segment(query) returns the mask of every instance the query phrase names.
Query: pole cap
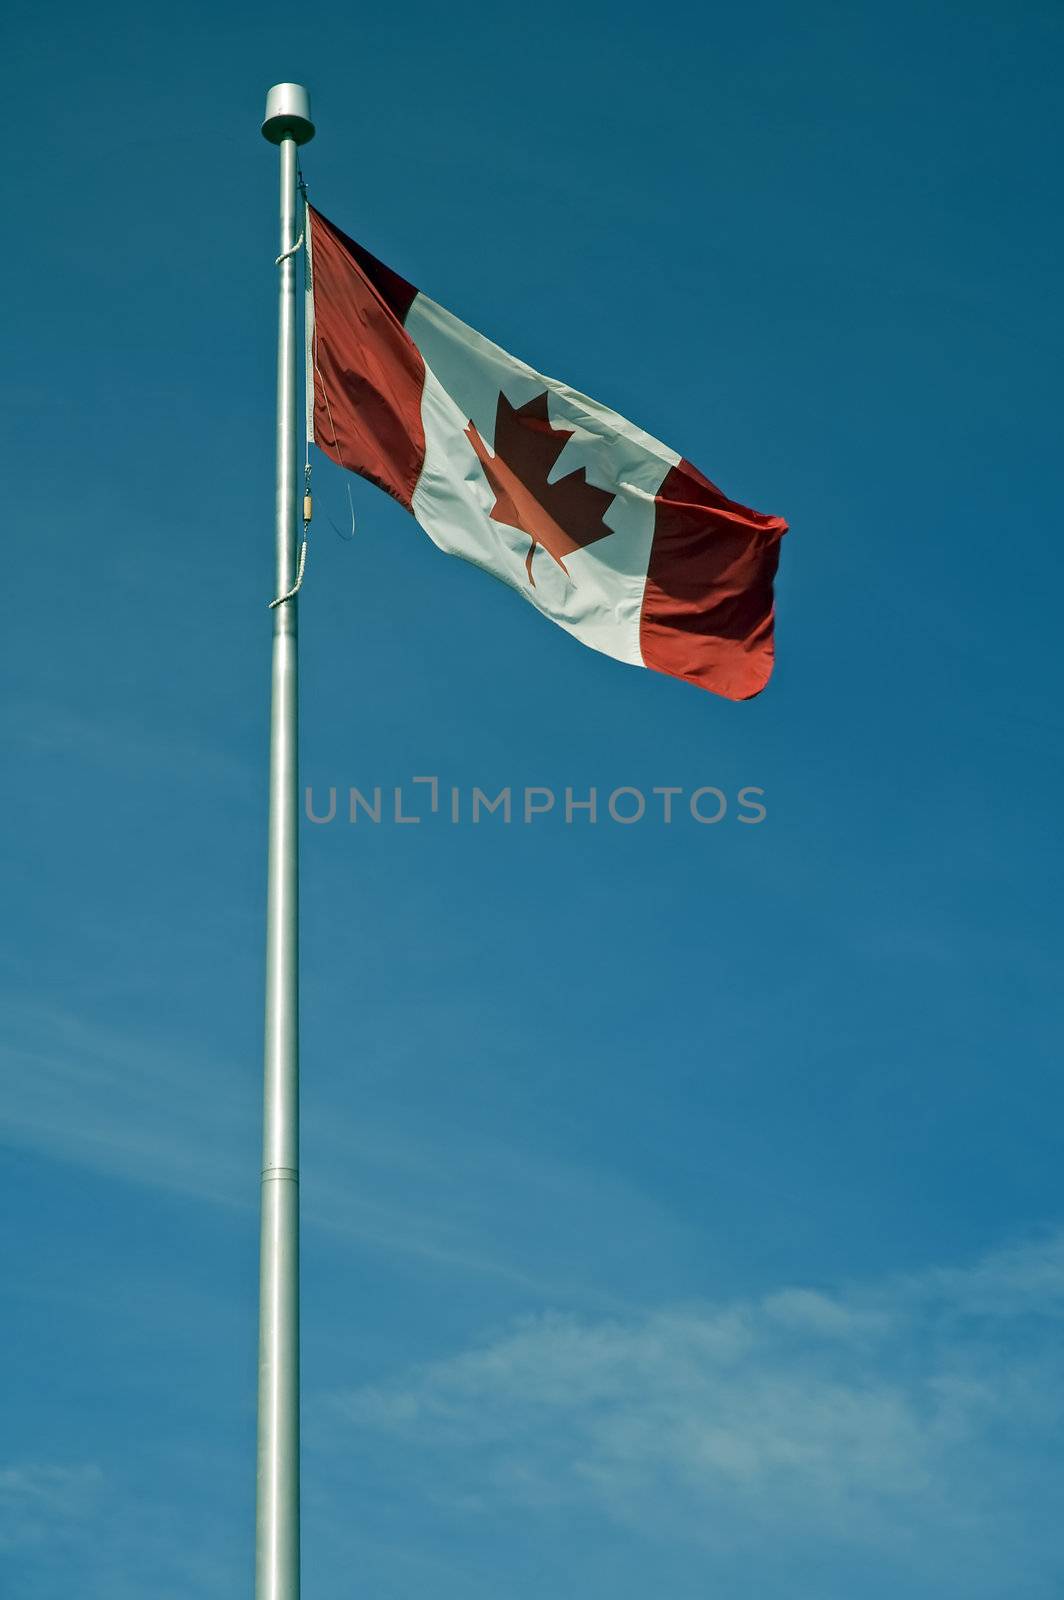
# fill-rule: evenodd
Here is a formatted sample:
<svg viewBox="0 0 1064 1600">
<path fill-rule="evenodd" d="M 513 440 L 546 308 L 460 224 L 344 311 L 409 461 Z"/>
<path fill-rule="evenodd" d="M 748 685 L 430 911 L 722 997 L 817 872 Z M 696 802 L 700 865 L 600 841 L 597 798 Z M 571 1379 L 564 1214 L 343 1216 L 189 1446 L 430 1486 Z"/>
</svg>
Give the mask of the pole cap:
<svg viewBox="0 0 1064 1600">
<path fill-rule="evenodd" d="M 292 137 L 298 146 L 307 143 L 314 136 L 315 128 L 310 116 L 310 99 L 308 90 L 303 86 L 292 83 L 280 83 L 269 89 L 266 101 L 266 113 L 261 130 L 264 137 L 270 142 L 278 146 L 285 137 Z"/>
</svg>

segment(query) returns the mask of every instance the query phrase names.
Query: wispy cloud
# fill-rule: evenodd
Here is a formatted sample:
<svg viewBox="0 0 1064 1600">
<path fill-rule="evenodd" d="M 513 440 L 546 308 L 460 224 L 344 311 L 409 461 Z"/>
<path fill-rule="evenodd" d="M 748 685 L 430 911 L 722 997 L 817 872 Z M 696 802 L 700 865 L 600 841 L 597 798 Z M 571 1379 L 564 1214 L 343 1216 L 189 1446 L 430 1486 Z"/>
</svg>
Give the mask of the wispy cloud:
<svg viewBox="0 0 1064 1600">
<path fill-rule="evenodd" d="M 3 1593 L 57 1599 L 74 1591 L 90 1600 L 137 1600 L 144 1595 L 221 1597 L 232 1594 L 247 1571 L 249 1539 L 238 1537 L 215 1508 L 197 1505 L 186 1523 L 174 1517 L 173 1508 L 125 1469 L 114 1475 L 94 1463 L 66 1464 L 22 1462 L 0 1467 L 0 1587 Z M 203 1477 L 203 1462 L 197 1462 L 197 1476 Z"/>
<path fill-rule="evenodd" d="M 524 1321 L 481 1345 L 405 1373 L 390 1383 L 335 1396 L 334 1412 L 391 1445 L 393 1468 L 434 1502 L 443 1497 L 457 1515 L 519 1507 L 544 1515 L 580 1506 L 632 1531 L 713 1557 L 761 1547 L 847 1549 L 933 1583 L 947 1578 L 964 1593 L 1004 1594 L 1009 1572 L 1022 1571 L 1032 1587 L 1064 1561 L 1064 1536 L 1054 1509 L 1057 1490 L 1048 1471 L 1064 1401 L 1064 1235 L 990 1256 L 976 1265 L 832 1293 L 791 1287 L 762 1299 L 711 1306 L 670 1307 L 630 1318 L 598 1320 L 551 1314 Z"/>
<path fill-rule="evenodd" d="M 0 1550 L 7 1551 L 61 1539 L 93 1516 L 103 1483 L 103 1473 L 95 1464 L 63 1465 L 32 1463 L 19 1463 L 0 1466 Z"/>
</svg>

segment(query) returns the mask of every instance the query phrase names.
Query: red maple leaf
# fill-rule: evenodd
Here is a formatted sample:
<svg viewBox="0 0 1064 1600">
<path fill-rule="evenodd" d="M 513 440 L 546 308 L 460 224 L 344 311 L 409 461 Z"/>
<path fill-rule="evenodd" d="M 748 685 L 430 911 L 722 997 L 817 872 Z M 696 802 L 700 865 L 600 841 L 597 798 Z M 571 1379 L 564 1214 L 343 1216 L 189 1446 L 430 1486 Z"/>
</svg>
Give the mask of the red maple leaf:
<svg viewBox="0 0 1064 1600">
<path fill-rule="evenodd" d="M 525 532 L 532 540 L 525 563 L 528 578 L 533 587 L 532 560 L 537 546 L 542 546 L 569 577 L 563 557 L 612 533 L 602 518 L 615 496 L 588 483 L 583 467 L 551 483 L 547 478 L 574 430 L 552 427 L 548 412 L 548 395 L 545 391 L 515 410 L 502 392 L 498 400 L 493 455 L 471 420 L 466 431 L 496 497 L 491 519 Z"/>
</svg>

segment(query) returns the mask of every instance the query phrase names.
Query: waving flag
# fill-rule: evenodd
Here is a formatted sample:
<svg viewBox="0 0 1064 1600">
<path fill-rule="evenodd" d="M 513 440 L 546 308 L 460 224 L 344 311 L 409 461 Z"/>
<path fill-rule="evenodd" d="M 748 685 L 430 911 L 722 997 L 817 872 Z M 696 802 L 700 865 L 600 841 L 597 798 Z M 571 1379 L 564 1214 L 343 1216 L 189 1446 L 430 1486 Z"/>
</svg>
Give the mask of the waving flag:
<svg viewBox="0 0 1064 1600">
<path fill-rule="evenodd" d="M 308 420 L 312 437 L 332 459 L 390 492 L 417 520 L 436 545 L 489 571 L 585 644 L 623 661 L 679 677 L 732 699 L 747 699 L 765 687 L 773 664 L 773 579 L 786 522 L 733 503 L 688 461 L 614 412 L 511 356 L 429 299 L 309 207 L 308 344 Z"/>
</svg>

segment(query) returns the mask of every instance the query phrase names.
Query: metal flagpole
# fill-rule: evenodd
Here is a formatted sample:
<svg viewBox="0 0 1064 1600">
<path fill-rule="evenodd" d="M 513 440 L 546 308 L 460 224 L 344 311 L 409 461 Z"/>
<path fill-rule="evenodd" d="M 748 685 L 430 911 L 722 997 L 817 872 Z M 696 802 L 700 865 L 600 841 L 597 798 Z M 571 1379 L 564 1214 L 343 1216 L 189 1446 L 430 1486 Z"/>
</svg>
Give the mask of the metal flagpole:
<svg viewBox="0 0 1064 1600">
<path fill-rule="evenodd" d="M 261 1199 L 260 1316 L 256 1533 L 256 1600 L 298 1600 L 300 1584 L 299 1517 L 299 1419 L 298 984 L 298 863 L 297 600 L 294 596 L 273 608 L 272 686 L 270 736 L 263 1155 Z M 287 595 L 294 584 L 297 543 L 296 367 L 297 151 L 314 133 L 307 90 L 296 84 L 279 84 L 269 90 L 262 133 L 280 149 L 280 227 L 276 477 L 276 595 Z"/>
</svg>

